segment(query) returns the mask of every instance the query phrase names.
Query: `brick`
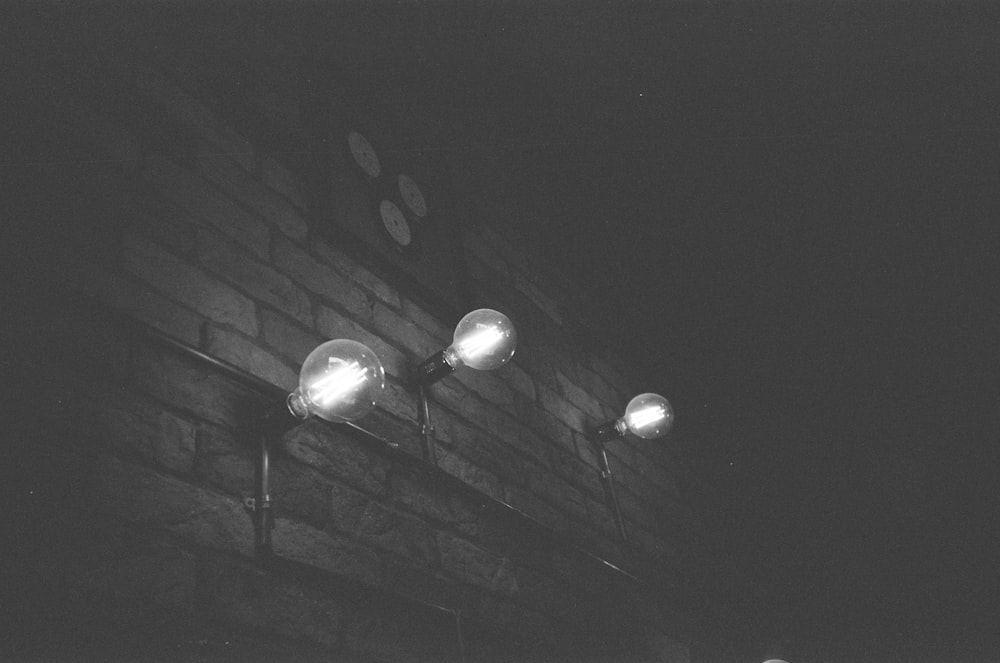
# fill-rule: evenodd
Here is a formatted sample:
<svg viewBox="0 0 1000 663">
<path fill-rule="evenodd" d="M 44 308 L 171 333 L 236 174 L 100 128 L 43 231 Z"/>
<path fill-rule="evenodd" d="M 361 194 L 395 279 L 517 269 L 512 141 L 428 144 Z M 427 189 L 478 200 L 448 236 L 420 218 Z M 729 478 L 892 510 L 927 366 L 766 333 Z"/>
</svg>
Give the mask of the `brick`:
<svg viewBox="0 0 1000 663">
<path fill-rule="evenodd" d="M 345 617 L 344 604 L 307 588 L 278 582 L 273 576 L 259 570 L 227 565 L 221 562 L 210 562 L 202 565 L 199 575 L 199 591 L 202 609 L 215 618 L 231 623 L 253 627 L 259 632 L 263 631 L 273 638 L 273 634 L 299 639 L 303 638 L 329 646 L 338 645 Z"/>
<path fill-rule="evenodd" d="M 407 319 L 411 320 L 426 331 L 440 343 L 442 348 L 449 345 L 453 339 L 454 331 L 454 327 L 446 325 L 436 317 L 429 313 L 410 299 L 405 298 L 401 298 L 402 313 Z"/>
<path fill-rule="evenodd" d="M 381 584 L 381 564 L 377 555 L 372 551 L 344 538 L 279 516 L 275 521 L 272 537 L 273 551 L 279 556 L 311 566 L 370 585 L 377 586 Z"/>
<path fill-rule="evenodd" d="M 438 532 L 437 539 L 441 557 L 442 569 L 472 584 L 509 597 L 517 592 L 517 571 L 509 560 L 470 542 L 447 532 Z"/>
<path fill-rule="evenodd" d="M 379 405 L 360 422 L 363 427 L 377 435 L 401 452 L 417 457 L 422 456 L 422 446 L 417 436 L 417 427 L 414 419 L 401 419 L 388 411 L 391 406 L 380 400 Z"/>
<path fill-rule="evenodd" d="M 626 400 L 638 393 L 632 383 L 633 381 L 629 379 L 624 371 L 608 362 L 607 360 L 600 357 L 590 356 L 584 359 L 584 365 L 607 382 L 610 386 L 618 391 Z"/>
<path fill-rule="evenodd" d="M 550 388 L 543 386 L 538 386 L 539 401 L 544 409 L 571 428 L 582 433 L 587 433 L 596 424 L 592 416 L 582 411 Z"/>
<path fill-rule="evenodd" d="M 185 263 L 178 258 L 146 240 L 133 235 L 125 240 L 125 266 L 127 270 L 143 279 L 154 289 L 191 308 L 213 321 L 230 325 L 252 336 L 257 334 L 257 324 L 255 306 L 252 301 L 229 286 L 211 277 L 199 269 Z"/>
<path fill-rule="evenodd" d="M 573 382 L 562 372 L 557 370 L 555 374 L 560 391 L 564 398 L 581 411 L 587 413 L 591 413 L 591 417 L 602 418 L 604 408 L 603 404 L 586 391 Z"/>
<path fill-rule="evenodd" d="M 277 462 L 272 462 L 271 471 L 272 478 L 271 491 L 278 513 L 294 516 L 320 529 L 324 528 L 330 516 L 330 501 L 328 491 L 333 481 L 315 470 L 298 463 Z"/>
<path fill-rule="evenodd" d="M 376 302 L 373 308 L 373 322 L 375 330 L 381 335 L 388 338 L 398 346 L 410 351 L 420 361 L 432 355 L 442 349 L 440 342 L 419 326 L 399 313 L 380 302 Z"/>
<path fill-rule="evenodd" d="M 558 388 L 551 359 L 548 355 L 546 348 L 540 346 L 536 343 L 520 343 L 513 360 L 532 380 L 536 389 L 541 385 L 546 385 L 552 388 Z"/>
<path fill-rule="evenodd" d="M 252 554 L 254 537 L 252 522 L 237 499 L 220 495 L 168 476 L 109 457 L 103 457 L 97 461 L 92 479 L 95 505 L 98 512 L 135 524 L 164 530 L 192 543 L 208 548 L 231 551 L 248 556 Z"/>
<path fill-rule="evenodd" d="M 214 151 L 220 151 L 234 159 L 244 168 L 249 171 L 254 168 L 255 160 L 253 150 L 249 142 L 234 131 L 217 121 L 213 115 L 202 105 L 158 72 L 144 68 L 139 68 L 136 74 L 136 87 L 141 94 L 153 99 L 169 112 L 172 118 L 212 144 Z"/>
<path fill-rule="evenodd" d="M 598 452 L 598 448 L 595 442 L 591 440 L 588 436 L 574 431 L 573 435 L 575 446 L 575 453 L 582 463 L 587 466 L 599 467 Z"/>
<path fill-rule="evenodd" d="M 356 442 L 338 432 L 335 426 L 318 422 L 308 421 L 293 429 L 284 436 L 281 443 L 282 449 L 295 459 L 308 465 L 331 477 L 335 477 L 372 495 L 378 495 L 384 493 L 387 470 L 387 461 L 376 453 L 364 449 Z"/>
<path fill-rule="evenodd" d="M 590 497 L 603 498 L 603 488 L 601 483 L 599 466 L 587 464 L 574 454 L 558 447 L 549 447 L 549 454 L 550 466 L 555 474 Z"/>
<path fill-rule="evenodd" d="M 329 487 L 331 508 L 330 522 L 341 531 L 355 535 L 369 545 L 398 555 L 410 564 L 429 567 L 437 563 L 436 545 L 430 527 L 422 521 L 392 509 L 347 486 L 335 484 Z"/>
<path fill-rule="evenodd" d="M 547 466 L 548 460 L 548 450 L 554 441 L 540 436 L 526 426 L 520 424 L 513 419 L 508 419 L 512 424 L 506 436 L 501 438 L 507 443 L 520 451 L 541 466 Z"/>
<path fill-rule="evenodd" d="M 326 340 L 312 330 L 308 330 L 290 320 L 285 316 L 267 309 L 262 309 L 260 313 L 262 336 L 264 342 L 284 358 L 288 359 L 293 366 L 300 366 L 305 359 L 312 351 Z"/>
<path fill-rule="evenodd" d="M 135 455 L 147 461 L 178 473 L 189 473 L 193 467 L 196 430 L 193 424 L 166 411 L 162 408 L 130 395 L 121 395 L 97 411 L 98 431 L 118 451 Z"/>
<path fill-rule="evenodd" d="M 200 419 L 229 428 L 245 425 L 257 414 L 252 398 L 248 398 L 246 390 L 224 375 L 202 364 L 180 356 L 170 349 L 149 345 L 129 348 L 128 364 L 122 369 L 121 379 L 139 390 L 170 405 L 172 409 L 191 414 Z"/>
<path fill-rule="evenodd" d="M 596 373 L 580 364 L 578 366 L 575 374 L 581 388 L 595 399 L 608 407 L 616 409 L 625 407 L 623 406 L 619 392 Z"/>
<path fill-rule="evenodd" d="M 505 501 L 509 504 L 557 533 L 569 533 L 575 530 L 568 517 L 556 508 L 547 504 L 527 490 L 518 486 L 506 485 L 505 490 Z"/>
<path fill-rule="evenodd" d="M 437 464 L 440 469 L 460 479 L 467 484 L 473 486 L 481 492 L 495 499 L 502 499 L 502 486 L 498 476 L 468 461 L 453 451 L 438 445 Z"/>
<path fill-rule="evenodd" d="M 332 247 L 322 239 L 313 239 L 310 245 L 311 250 L 318 256 L 323 263 L 332 267 L 371 293 L 391 307 L 399 309 L 401 305 L 400 298 L 395 288 L 378 277 L 342 252 Z"/>
<path fill-rule="evenodd" d="M 211 231 L 204 230 L 198 234 L 198 258 L 205 268 L 221 276 L 232 284 L 240 288 L 256 300 L 270 305 L 277 309 L 286 313 L 307 326 L 312 326 L 313 320 L 309 297 L 288 278 L 266 265 L 253 259 Z"/>
<path fill-rule="evenodd" d="M 652 441 L 643 440 L 628 436 L 622 439 L 619 439 L 605 446 L 608 455 L 612 458 L 631 469 L 643 464 L 644 461 L 639 460 L 636 450 L 636 446 L 644 446 L 659 443 L 656 440 Z M 612 421 L 618 418 L 613 416 L 606 421 Z"/>
<path fill-rule="evenodd" d="M 259 161 L 261 177 L 264 183 L 273 190 L 279 193 L 301 210 L 307 210 L 307 202 L 305 190 L 299 178 L 273 158 L 265 155 L 261 157 Z"/>
<path fill-rule="evenodd" d="M 201 480 L 232 495 L 245 496 L 252 494 L 255 468 L 249 445 L 239 445 L 225 429 L 206 427 L 198 431 L 194 471 Z"/>
<path fill-rule="evenodd" d="M 544 471 L 528 473 L 528 487 L 531 492 L 542 499 L 547 503 L 569 514 L 582 523 L 588 522 L 589 516 L 586 505 L 586 499 L 579 490 L 560 478 Z"/>
<path fill-rule="evenodd" d="M 298 386 L 298 372 L 283 361 L 244 336 L 221 328 L 207 327 L 205 338 L 205 351 L 254 375 L 289 392 Z"/>
<path fill-rule="evenodd" d="M 203 153 L 197 157 L 198 168 L 207 178 L 228 194 L 270 223 L 291 239 L 302 242 L 306 237 L 307 225 L 300 213 L 284 198 L 276 194 L 242 168 L 228 155 L 216 153 Z"/>
<path fill-rule="evenodd" d="M 410 363 L 402 352 L 338 312 L 321 305 L 316 308 L 316 326 L 321 335 L 325 339 L 347 338 L 364 344 L 378 356 L 386 372 L 394 377 L 404 380 L 408 379 L 410 372 Z"/>
<path fill-rule="evenodd" d="M 514 391 L 491 371 L 482 371 L 461 367 L 454 373 L 454 378 L 460 381 L 472 391 L 477 393 L 495 406 L 505 407 L 512 407 L 514 403 Z"/>
<path fill-rule="evenodd" d="M 145 160 L 142 175 L 162 197 L 196 219 L 209 224 L 231 239 L 248 249 L 259 258 L 268 259 L 270 235 L 267 225 L 260 219 L 244 211 L 233 201 L 207 182 L 162 156 L 153 156 Z"/>
<path fill-rule="evenodd" d="M 414 423 L 413 430 L 416 430 L 418 399 L 417 395 L 410 389 L 400 384 L 395 379 L 388 379 L 384 390 L 378 402 L 378 406 L 390 413 Z"/>
<path fill-rule="evenodd" d="M 513 389 L 527 398 L 527 400 L 534 401 L 536 398 L 536 392 L 533 378 L 519 366 L 519 362 L 515 352 L 515 358 L 510 362 L 496 371 L 496 375 L 501 379 L 505 380 Z"/>
<path fill-rule="evenodd" d="M 477 534 L 479 527 L 479 516 L 468 501 L 434 484 L 427 478 L 401 467 L 394 467 L 389 476 L 388 487 L 389 495 L 394 501 L 421 515 L 470 535 Z"/>
<path fill-rule="evenodd" d="M 549 442 L 555 444 L 568 451 L 574 451 L 574 432 L 564 423 L 535 403 L 519 399 L 516 403 L 516 411 L 518 419 L 524 425 Z"/>
<path fill-rule="evenodd" d="M 476 399 L 461 381 L 449 377 L 426 387 L 429 400 L 448 408 L 457 415 L 462 416 L 472 421 L 477 421 L 477 413 L 472 410 L 478 406 Z M 474 402 L 466 409 L 466 402 Z"/>
<path fill-rule="evenodd" d="M 436 415 L 432 418 L 439 429 L 439 437 L 446 441 L 445 448 L 467 460 L 470 464 L 484 469 L 497 476 L 506 483 L 520 483 L 524 481 L 525 467 L 528 461 L 517 455 L 512 449 L 500 443 L 489 434 L 464 422 Z"/>
<path fill-rule="evenodd" d="M 274 265 L 281 271 L 286 274 L 308 290 L 341 307 L 352 317 L 359 320 L 367 320 L 370 315 L 370 303 L 366 294 L 352 282 L 322 263 L 302 249 L 283 239 L 278 239 L 275 244 L 274 255 Z"/>
</svg>

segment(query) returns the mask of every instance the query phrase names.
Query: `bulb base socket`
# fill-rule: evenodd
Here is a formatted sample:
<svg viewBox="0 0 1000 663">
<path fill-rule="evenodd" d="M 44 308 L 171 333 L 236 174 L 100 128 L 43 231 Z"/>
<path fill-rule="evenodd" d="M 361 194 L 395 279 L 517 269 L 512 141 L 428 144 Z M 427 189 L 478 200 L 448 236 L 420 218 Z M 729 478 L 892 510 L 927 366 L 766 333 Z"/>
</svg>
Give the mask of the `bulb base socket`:
<svg viewBox="0 0 1000 663">
<path fill-rule="evenodd" d="M 622 438 L 624 435 L 620 420 L 616 420 L 605 423 L 597 428 L 594 433 L 594 440 L 601 444 Z"/>
<path fill-rule="evenodd" d="M 289 394 L 286 400 L 286 404 L 288 412 L 298 419 L 305 419 L 309 417 L 310 413 L 308 404 L 303 394 L 298 389 Z"/>
<path fill-rule="evenodd" d="M 442 350 L 430 357 L 417 366 L 414 372 L 414 378 L 417 384 L 428 385 L 441 379 L 454 372 L 455 367 L 449 359 L 449 355 L 447 350 Z"/>
</svg>

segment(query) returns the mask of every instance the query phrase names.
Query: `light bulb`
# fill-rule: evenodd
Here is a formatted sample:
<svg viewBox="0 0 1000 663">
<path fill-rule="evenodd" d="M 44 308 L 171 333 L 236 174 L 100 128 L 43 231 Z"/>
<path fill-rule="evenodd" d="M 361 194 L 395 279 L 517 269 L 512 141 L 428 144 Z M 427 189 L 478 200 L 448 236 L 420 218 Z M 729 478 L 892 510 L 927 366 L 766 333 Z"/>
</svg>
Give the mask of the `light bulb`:
<svg viewBox="0 0 1000 663">
<path fill-rule="evenodd" d="M 314 349 L 304 361 L 300 372 L 298 389 L 288 396 L 287 405 L 292 414 L 303 419 L 313 415 L 329 421 L 339 422 L 355 420 L 368 413 L 375 405 L 384 387 L 385 379 L 384 368 L 375 353 L 363 344 L 352 340 L 339 339 L 326 342 Z"/>
<path fill-rule="evenodd" d="M 670 428 L 673 422 L 674 416 L 672 408 L 666 398 L 654 393 L 644 393 L 633 398 L 626 407 L 625 414 L 620 421 L 624 422 L 624 426 L 627 431 L 643 439 L 654 439 L 664 436 Z"/>
<path fill-rule="evenodd" d="M 603 443 L 620 438 L 629 433 L 643 439 L 654 439 L 664 436 L 672 426 L 674 415 L 672 407 L 665 397 L 652 393 L 644 393 L 633 398 L 626 407 L 625 413 L 621 418 L 606 423 L 596 429 L 594 433 L 596 440 Z"/>
<path fill-rule="evenodd" d="M 453 368 L 463 364 L 478 370 L 492 370 L 505 364 L 513 355 L 516 349 L 517 333 L 511 321 L 506 315 L 491 309 L 478 309 L 466 315 L 457 325 L 454 333 L 452 345 L 445 350 L 445 358 Z"/>
</svg>

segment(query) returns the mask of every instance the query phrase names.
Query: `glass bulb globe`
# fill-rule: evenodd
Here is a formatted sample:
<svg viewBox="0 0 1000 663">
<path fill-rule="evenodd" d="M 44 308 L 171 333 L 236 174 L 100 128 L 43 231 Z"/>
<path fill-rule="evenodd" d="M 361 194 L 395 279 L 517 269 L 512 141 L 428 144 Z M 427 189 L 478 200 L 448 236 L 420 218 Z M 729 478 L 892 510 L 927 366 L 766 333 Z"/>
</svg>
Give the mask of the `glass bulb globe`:
<svg viewBox="0 0 1000 663">
<path fill-rule="evenodd" d="M 514 354 L 517 342 L 516 330 L 508 317 L 501 313 L 491 309 L 478 309 L 466 315 L 456 327 L 452 345 L 445 350 L 445 358 L 453 368 L 460 364 L 464 364 L 479 370 L 492 370 L 506 363 Z"/>
<path fill-rule="evenodd" d="M 666 398 L 654 393 L 644 393 L 633 398 L 628 404 L 624 415 L 620 421 L 624 423 L 625 429 L 643 439 L 654 439 L 664 436 L 668 431 L 673 423 L 674 415 L 671 405 Z"/>
<path fill-rule="evenodd" d="M 374 352 L 364 345 L 353 340 L 339 339 L 323 343 L 312 351 L 304 361 L 300 373 L 298 389 L 287 397 L 289 410 L 297 417 L 305 418 L 312 414 L 328 421 L 340 422 L 354 420 L 368 413 L 375 405 L 384 387 L 385 377 L 383 366 Z"/>
</svg>

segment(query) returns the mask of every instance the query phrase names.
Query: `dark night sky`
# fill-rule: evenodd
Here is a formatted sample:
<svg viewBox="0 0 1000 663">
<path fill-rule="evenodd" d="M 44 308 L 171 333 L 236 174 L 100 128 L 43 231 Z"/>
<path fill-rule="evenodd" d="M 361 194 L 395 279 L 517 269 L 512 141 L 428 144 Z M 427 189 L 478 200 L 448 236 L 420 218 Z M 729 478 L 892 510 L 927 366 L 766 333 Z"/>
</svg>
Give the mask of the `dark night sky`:
<svg viewBox="0 0 1000 663">
<path fill-rule="evenodd" d="M 674 443 L 712 497 L 702 508 L 738 561 L 710 560 L 733 571 L 734 602 L 717 619 L 740 637 L 805 641 L 803 660 L 888 660 L 995 660 L 1000 565 L 996 489 L 1000 457 L 1000 355 L 997 351 L 1000 214 L 1000 13 L 989 3 L 816 3 L 798 3 L 528 3 L 276 3 L 267 21 L 227 6 L 232 19 L 258 31 L 280 26 L 301 31 L 303 43 L 337 54 L 337 30 L 365 34 L 377 56 L 368 67 L 367 84 L 411 123 L 430 116 L 452 127 L 457 144 L 425 147 L 501 153 L 520 168 L 485 186 L 531 200 L 532 214 L 510 220 L 513 231 L 530 237 L 597 298 L 625 350 L 641 360 L 678 411 Z M 157 9 L 175 18 L 189 16 L 189 5 L 165 3 Z"/>
</svg>

